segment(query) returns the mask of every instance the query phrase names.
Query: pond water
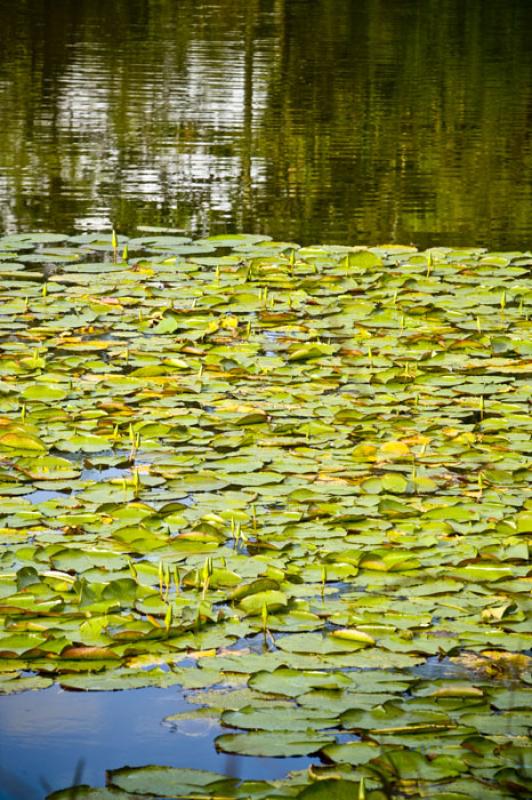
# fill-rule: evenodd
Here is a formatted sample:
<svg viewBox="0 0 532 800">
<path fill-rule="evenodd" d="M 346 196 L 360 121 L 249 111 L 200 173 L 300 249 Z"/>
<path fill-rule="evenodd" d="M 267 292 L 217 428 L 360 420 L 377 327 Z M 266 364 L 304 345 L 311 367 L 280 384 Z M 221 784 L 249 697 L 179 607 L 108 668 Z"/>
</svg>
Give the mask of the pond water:
<svg viewBox="0 0 532 800">
<path fill-rule="evenodd" d="M 291 769 L 304 769 L 311 761 L 307 758 L 244 758 L 215 752 L 213 741 L 222 728 L 207 720 L 182 726 L 182 731 L 161 722 L 165 716 L 193 708 L 176 688 L 166 689 L 153 688 L 114 692 L 69 692 L 54 686 L 47 690 L 2 697 L 0 717 L 0 800 L 39 800 L 48 792 L 69 786 L 73 783 L 84 783 L 96 786 L 105 785 L 105 771 L 126 765 L 141 766 L 152 763 L 201 769 L 208 768 L 234 777 L 268 779 L 284 776 Z"/>
<path fill-rule="evenodd" d="M 75 230 L 111 226 L 128 233 L 137 225 L 171 225 L 195 234 L 248 229 L 302 242 L 414 242 L 417 246 L 479 244 L 497 248 L 527 248 L 531 235 L 532 97 L 530 31 L 532 27 L 532 4 L 527 0 L 425 0 L 394 0 L 312 0 L 66 0 L 60 3 L 0 0 L 0 230 Z"/>
<path fill-rule="evenodd" d="M 16 4 L 0 0 L 0 233 L 37 230 L 76 233 L 116 228 L 121 238 L 145 227 L 168 227 L 194 237 L 243 230 L 301 243 L 412 243 L 419 247 L 481 245 L 493 250 L 529 249 L 532 238 L 532 50 L 529 44 L 532 16 L 531 0 L 424 0 L 198 0 L 20 0 Z M 309 758 L 242 758 L 216 753 L 213 742 L 222 728 L 203 721 L 179 732 L 162 724 L 163 717 L 189 707 L 178 688 L 113 692 L 69 692 L 57 687 L 0 698 L 0 800 L 37 800 L 50 791 L 79 781 L 101 787 L 107 770 L 127 765 L 160 764 L 212 769 L 241 778 L 273 779 L 309 765 Z M 443 329 L 462 338 L 462 330 L 478 332 L 480 352 L 490 357 L 509 352 L 516 360 L 525 354 L 519 326 L 523 324 L 522 259 L 501 259 L 494 253 L 480 268 L 487 279 L 495 269 L 496 300 L 485 290 L 479 317 L 467 301 L 468 273 L 457 287 L 464 319 L 444 302 L 432 324 L 455 314 L 465 327 Z M 392 262 L 388 261 L 381 277 L 391 317 L 372 324 L 394 332 L 400 357 L 411 359 L 404 317 L 394 314 L 399 290 L 386 282 Z M 8 269 L 7 291 L 15 294 L 6 331 L 21 312 L 17 302 L 30 300 L 47 319 L 46 295 L 39 284 L 21 288 Z M 345 354 L 358 382 L 358 369 L 374 371 L 372 350 L 361 341 Z M 38 488 L 23 497 L 37 507 L 57 501 L 58 508 L 70 509 L 64 492 Z M 260 347 L 267 358 L 287 357 L 288 339 L 267 330 Z M 432 255 L 406 268 L 405 280 L 425 275 L 424 293 L 431 293 Z M 84 469 L 81 480 L 105 481 L 124 475 L 123 467 Z M 417 297 L 404 291 L 407 325 L 418 325 Z M 290 322 L 291 310 L 273 275 L 272 295 Z M 482 496 L 483 474 L 475 460 L 466 472 L 479 478 L 468 487 Z M 167 300 L 169 283 L 152 283 L 149 296 Z M 305 284 L 313 305 L 326 303 L 317 284 Z M 443 285 L 454 268 L 452 254 L 435 277 Z M 432 663 L 418 677 L 439 681 L 441 665 Z M 326 277 L 339 281 L 340 267 L 333 259 L 324 268 Z M 298 281 L 314 271 L 312 260 L 299 264 Z M 521 550 L 507 550 L 521 578 Z M 282 512 L 273 495 L 259 512 Z M 355 321 L 374 312 L 354 303 Z M 339 291 L 351 303 L 355 289 L 346 283 Z M 494 347 L 482 332 L 498 325 Z M 194 494 L 177 498 L 183 507 L 196 505 Z M 19 414 L 8 393 L 4 413 Z M 524 402 L 517 371 L 513 396 Z M 513 407 L 508 413 L 515 429 L 522 424 Z M 56 301 L 69 285 L 60 275 Z M 508 410 L 496 396 L 493 415 Z M 284 279 L 295 279 L 286 255 Z M 387 394 L 375 414 L 387 414 Z M 201 411 L 211 415 L 217 407 L 204 402 Z M 174 240 L 175 258 L 187 254 Z M 420 411 L 439 413 L 439 402 Z M 268 326 L 266 296 L 260 309 Z M 517 698 L 518 717 L 528 701 Z M 513 437 L 502 449 L 520 448 Z M 156 306 L 147 305 L 154 327 Z M 308 442 L 317 432 L 301 429 Z M 478 254 L 465 255 L 477 268 Z M 357 335 L 357 325 L 340 336 Z M 406 368 L 400 384 L 413 377 Z M 311 573 L 314 583 L 325 573 Z M 428 353 L 434 331 L 428 330 Z"/>
</svg>

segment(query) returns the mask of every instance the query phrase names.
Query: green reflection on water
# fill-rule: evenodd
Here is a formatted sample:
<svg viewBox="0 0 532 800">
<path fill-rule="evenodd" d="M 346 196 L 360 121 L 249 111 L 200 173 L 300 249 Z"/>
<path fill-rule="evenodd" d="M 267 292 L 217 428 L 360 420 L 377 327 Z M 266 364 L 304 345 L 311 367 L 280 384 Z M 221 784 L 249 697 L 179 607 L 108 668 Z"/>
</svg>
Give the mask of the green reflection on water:
<svg viewBox="0 0 532 800">
<path fill-rule="evenodd" d="M 499 247 L 525 247 L 530 240 L 532 151 L 530 128 L 532 54 L 526 40 L 532 23 L 532 6 L 527 0 L 458 2 L 351 0 L 167 0 L 49 3 L 0 1 L 0 227 L 10 229 L 70 229 L 111 223 L 125 231 L 137 224 L 170 225 L 200 233 L 244 228 L 298 241 L 412 241 L 419 245 L 477 243 Z"/>
</svg>

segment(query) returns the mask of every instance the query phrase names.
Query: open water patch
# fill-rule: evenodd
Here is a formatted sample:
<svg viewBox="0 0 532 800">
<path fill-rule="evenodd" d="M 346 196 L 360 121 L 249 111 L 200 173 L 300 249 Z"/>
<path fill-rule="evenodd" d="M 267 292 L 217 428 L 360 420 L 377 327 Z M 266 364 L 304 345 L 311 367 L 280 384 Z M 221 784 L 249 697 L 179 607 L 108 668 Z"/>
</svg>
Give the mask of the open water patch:
<svg viewBox="0 0 532 800">
<path fill-rule="evenodd" d="M 163 716 L 192 710 L 182 693 L 174 687 L 169 689 L 149 688 L 111 692 L 86 692 L 66 691 L 56 686 L 41 691 L 16 694 L 0 698 L 0 800 L 41 800 L 47 793 L 70 786 L 74 782 L 104 787 L 106 771 L 127 765 L 137 767 L 154 763 L 172 766 L 214 770 L 235 778 L 272 779 L 283 776 L 291 769 L 302 769 L 312 762 L 307 758 L 282 759 L 241 757 L 216 752 L 213 744 L 214 738 L 222 732 L 222 726 L 211 721 L 191 721 L 180 726 L 163 724 Z"/>
</svg>

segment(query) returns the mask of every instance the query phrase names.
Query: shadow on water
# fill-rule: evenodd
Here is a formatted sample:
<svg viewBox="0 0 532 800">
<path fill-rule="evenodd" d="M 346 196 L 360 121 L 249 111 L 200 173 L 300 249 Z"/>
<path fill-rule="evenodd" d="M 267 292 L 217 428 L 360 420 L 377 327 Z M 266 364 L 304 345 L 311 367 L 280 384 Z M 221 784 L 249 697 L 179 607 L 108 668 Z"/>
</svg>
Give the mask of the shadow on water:
<svg viewBox="0 0 532 800">
<path fill-rule="evenodd" d="M 48 793 L 81 783 L 103 787 L 107 770 L 153 764 L 211 770 L 239 779 L 272 779 L 284 777 L 291 770 L 306 768 L 312 761 L 308 758 L 244 758 L 216 752 L 213 739 L 222 732 L 222 728 L 206 719 L 204 728 L 196 726 L 190 732 L 161 724 L 166 716 L 193 708 L 176 688 L 164 689 L 151 688 L 113 692 L 70 692 L 55 686 L 42 691 L 30 692 L 1 697 L 0 705 L 0 800 L 42 800 Z"/>
</svg>

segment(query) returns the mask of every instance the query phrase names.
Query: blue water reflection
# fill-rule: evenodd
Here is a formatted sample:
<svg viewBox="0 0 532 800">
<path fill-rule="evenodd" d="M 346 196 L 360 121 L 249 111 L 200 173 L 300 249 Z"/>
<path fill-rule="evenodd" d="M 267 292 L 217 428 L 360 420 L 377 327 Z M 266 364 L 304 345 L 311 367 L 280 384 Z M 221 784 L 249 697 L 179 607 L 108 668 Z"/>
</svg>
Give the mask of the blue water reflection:
<svg viewBox="0 0 532 800">
<path fill-rule="evenodd" d="M 162 724 L 163 717 L 191 708 L 177 688 L 161 689 L 152 688 L 118 692 L 69 692 L 55 686 L 43 691 L 25 693 L 0 698 L 0 800 L 42 800 L 48 792 L 72 785 L 77 769 L 80 782 L 97 786 L 105 786 L 105 771 L 125 766 L 140 766 L 151 764 L 209 769 L 235 777 L 273 779 L 284 776 L 289 770 L 305 768 L 311 761 L 307 758 L 270 759 L 244 758 L 216 753 L 213 740 L 222 730 L 207 719 L 203 730 L 197 725 L 192 726 L 190 736 Z"/>
</svg>

